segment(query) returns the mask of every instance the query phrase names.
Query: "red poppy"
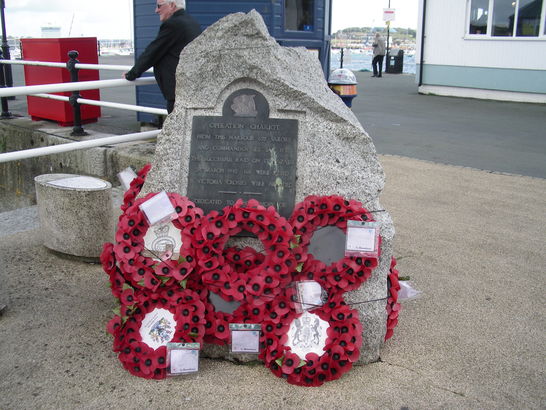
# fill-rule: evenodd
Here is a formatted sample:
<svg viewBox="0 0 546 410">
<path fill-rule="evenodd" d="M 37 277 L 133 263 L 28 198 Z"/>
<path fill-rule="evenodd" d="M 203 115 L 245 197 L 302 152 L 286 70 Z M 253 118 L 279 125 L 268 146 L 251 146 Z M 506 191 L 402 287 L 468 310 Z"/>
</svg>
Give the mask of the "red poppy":
<svg viewBox="0 0 546 410">
<path fill-rule="evenodd" d="M 115 336 L 119 330 L 122 324 L 121 317 L 116 315 L 108 322 L 107 326 L 107 330 L 111 335 Z"/>
<path fill-rule="evenodd" d="M 220 320 L 216 320 L 214 334 L 216 338 L 223 340 L 228 340 L 230 334 L 229 329 L 229 325 L 227 321 L 219 319 Z"/>
<path fill-rule="evenodd" d="M 286 374 L 290 374 L 294 372 L 294 370 L 298 367 L 300 363 L 300 359 L 298 355 L 297 355 L 293 353 L 289 352 L 285 354 L 285 355 L 282 362 L 282 373 Z"/>
<path fill-rule="evenodd" d="M 121 293 L 120 298 L 120 302 L 124 305 L 131 306 L 135 304 L 136 300 L 134 289 L 130 287 L 124 289 Z"/>
</svg>

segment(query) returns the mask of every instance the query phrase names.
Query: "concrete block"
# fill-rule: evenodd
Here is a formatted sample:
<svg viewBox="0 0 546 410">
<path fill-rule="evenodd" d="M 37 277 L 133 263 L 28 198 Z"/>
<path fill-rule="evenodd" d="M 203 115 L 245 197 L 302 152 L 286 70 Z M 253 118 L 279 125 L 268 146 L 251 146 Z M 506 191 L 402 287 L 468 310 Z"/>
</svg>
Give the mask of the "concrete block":
<svg viewBox="0 0 546 410">
<path fill-rule="evenodd" d="M 86 258 L 98 258 L 102 250 L 103 243 L 112 240 L 113 232 L 113 213 L 111 195 L 111 183 L 100 179 L 86 176 L 68 174 L 46 174 L 35 177 L 35 183 L 37 202 L 39 211 L 40 231 L 44 246 L 52 250 L 66 254 Z"/>
</svg>

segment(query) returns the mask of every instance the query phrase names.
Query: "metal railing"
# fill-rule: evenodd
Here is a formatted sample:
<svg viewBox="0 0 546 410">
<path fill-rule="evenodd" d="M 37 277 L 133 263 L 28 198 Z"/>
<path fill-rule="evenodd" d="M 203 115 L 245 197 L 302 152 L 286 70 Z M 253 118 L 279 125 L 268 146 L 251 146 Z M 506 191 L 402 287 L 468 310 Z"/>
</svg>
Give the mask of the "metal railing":
<svg viewBox="0 0 546 410">
<path fill-rule="evenodd" d="M 2 109 L 2 119 L 11 118 L 8 105 L 8 97 L 29 95 L 46 99 L 60 100 L 69 102 L 73 108 L 74 126 L 71 135 L 76 136 L 87 135 L 81 125 L 80 105 L 92 105 L 162 115 L 167 115 L 167 110 L 149 107 L 81 98 L 80 91 L 94 89 L 155 84 L 155 77 L 142 77 L 132 81 L 122 79 L 83 81 L 78 81 L 78 70 L 84 69 L 127 71 L 132 67 L 119 65 L 83 64 L 77 60 L 78 51 L 70 51 L 68 63 L 10 60 L 0 60 L 0 97 Z M 161 130 L 115 136 L 85 141 L 74 142 L 52 146 L 5 153 L 0 154 L 0 163 L 69 151 L 133 141 L 144 140 L 153 138 L 159 134 Z M 71 75 L 71 83 L 62 83 L 12 87 L 7 87 L 4 75 L 5 67 L 12 64 L 21 65 L 55 67 L 68 69 Z M 51 94 L 59 92 L 73 92 L 70 97 Z"/>
</svg>

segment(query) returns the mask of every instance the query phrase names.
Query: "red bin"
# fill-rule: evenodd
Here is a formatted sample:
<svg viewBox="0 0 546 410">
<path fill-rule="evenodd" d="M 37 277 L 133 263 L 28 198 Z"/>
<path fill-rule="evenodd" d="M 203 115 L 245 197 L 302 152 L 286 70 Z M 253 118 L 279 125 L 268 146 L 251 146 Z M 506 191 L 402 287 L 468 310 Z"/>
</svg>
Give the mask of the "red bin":
<svg viewBox="0 0 546 410">
<path fill-rule="evenodd" d="M 59 62 L 65 63 L 69 60 L 68 52 L 72 50 L 78 51 L 79 55 L 78 59 L 79 63 L 98 64 L 97 41 L 96 37 L 83 37 L 79 38 L 55 38 L 21 39 L 22 45 L 22 60 L 36 61 Z M 28 113 L 34 121 L 44 119 L 56 121 L 60 126 L 73 126 L 73 110 L 69 102 L 27 96 Z M 24 65 L 25 85 L 34 85 L 70 82 L 70 73 L 66 68 Z M 96 122 L 101 115 L 100 106 L 80 105 L 82 123 Z M 79 70 L 79 81 L 86 81 L 99 80 L 99 70 Z M 100 100 L 100 93 L 98 89 L 80 91 L 81 98 Z M 71 96 L 71 91 L 61 93 L 53 93 L 58 95 Z"/>
</svg>

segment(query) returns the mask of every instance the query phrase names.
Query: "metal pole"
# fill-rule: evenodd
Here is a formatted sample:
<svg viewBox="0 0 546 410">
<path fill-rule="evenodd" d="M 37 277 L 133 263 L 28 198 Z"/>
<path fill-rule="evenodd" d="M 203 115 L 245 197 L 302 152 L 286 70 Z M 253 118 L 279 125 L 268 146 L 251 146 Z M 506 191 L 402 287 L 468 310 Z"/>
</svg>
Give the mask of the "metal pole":
<svg viewBox="0 0 546 410">
<path fill-rule="evenodd" d="M 131 81 L 124 79 L 101 80 L 89 81 L 83 81 L 76 84 L 70 83 L 59 83 L 38 85 L 14 87 L 7 89 L 0 89 L 0 97 L 5 96 L 33 95 L 33 94 L 54 92 L 52 93 L 63 92 L 67 92 L 77 90 L 88 90 L 100 88 L 108 88 L 126 86 L 136 86 L 156 84 L 156 81 L 154 77 L 142 77 Z"/>
<path fill-rule="evenodd" d="M 13 118 L 10 112 L 9 111 L 8 102 L 8 98 L 6 97 L 2 97 L 0 98 L 1 104 L 1 109 L 2 111 L 0 117 L 2 119 L 9 119 Z M 6 88 L 6 85 L 4 71 L 4 67 L 0 67 L 0 88 Z M 0 51 L 0 57 L 2 54 L 1 49 Z"/>
<path fill-rule="evenodd" d="M 70 98 L 70 103 L 73 108 L 73 120 L 74 118 L 73 130 L 70 135 L 73 136 L 85 136 L 89 134 L 84 131 L 81 125 L 81 114 L 80 105 L 77 99 L 81 97 L 78 91 L 74 90 Z M 71 82 L 78 82 L 78 69 L 74 66 L 79 62 L 77 58 L 79 54 L 77 51 L 73 50 L 69 51 L 68 55 L 70 59 L 67 63 L 67 68 L 70 72 Z"/>
<path fill-rule="evenodd" d="M 155 130 L 143 132 L 107 137 L 61 144 L 12 152 L 0 153 L 0 163 L 8 162 L 48 155 L 62 153 L 77 150 L 109 145 L 135 141 L 139 141 L 154 138 L 162 131 L 160 130 Z"/>
<path fill-rule="evenodd" d="M 344 48 L 341 48 L 340 57 L 340 68 L 343 68 L 344 51 Z"/>
<path fill-rule="evenodd" d="M 390 21 L 387 21 L 387 37 L 386 52 L 385 71 L 386 73 L 389 63 L 389 44 L 390 26 Z M 390 10 L 390 0 L 388 0 L 388 7 Z"/>
<path fill-rule="evenodd" d="M 425 31 L 426 27 L 425 22 L 426 22 L 427 4 L 427 0 L 423 0 L 423 6 L 421 32 L 420 58 L 419 72 L 419 76 L 418 87 L 421 87 L 423 84 L 423 79 L 424 59 L 424 54 L 425 36 L 426 38 Z"/>
<path fill-rule="evenodd" d="M 4 10 L 5 6 L 5 0 L 0 0 L 0 17 L 2 33 L 2 42 L 1 49 L 2 47 L 3 58 L 9 60 L 11 59 L 9 49 L 9 45 L 7 41 Z M 7 87 L 12 87 L 13 85 L 11 66 L 9 66 L 4 69 L 5 81 Z"/>
</svg>

